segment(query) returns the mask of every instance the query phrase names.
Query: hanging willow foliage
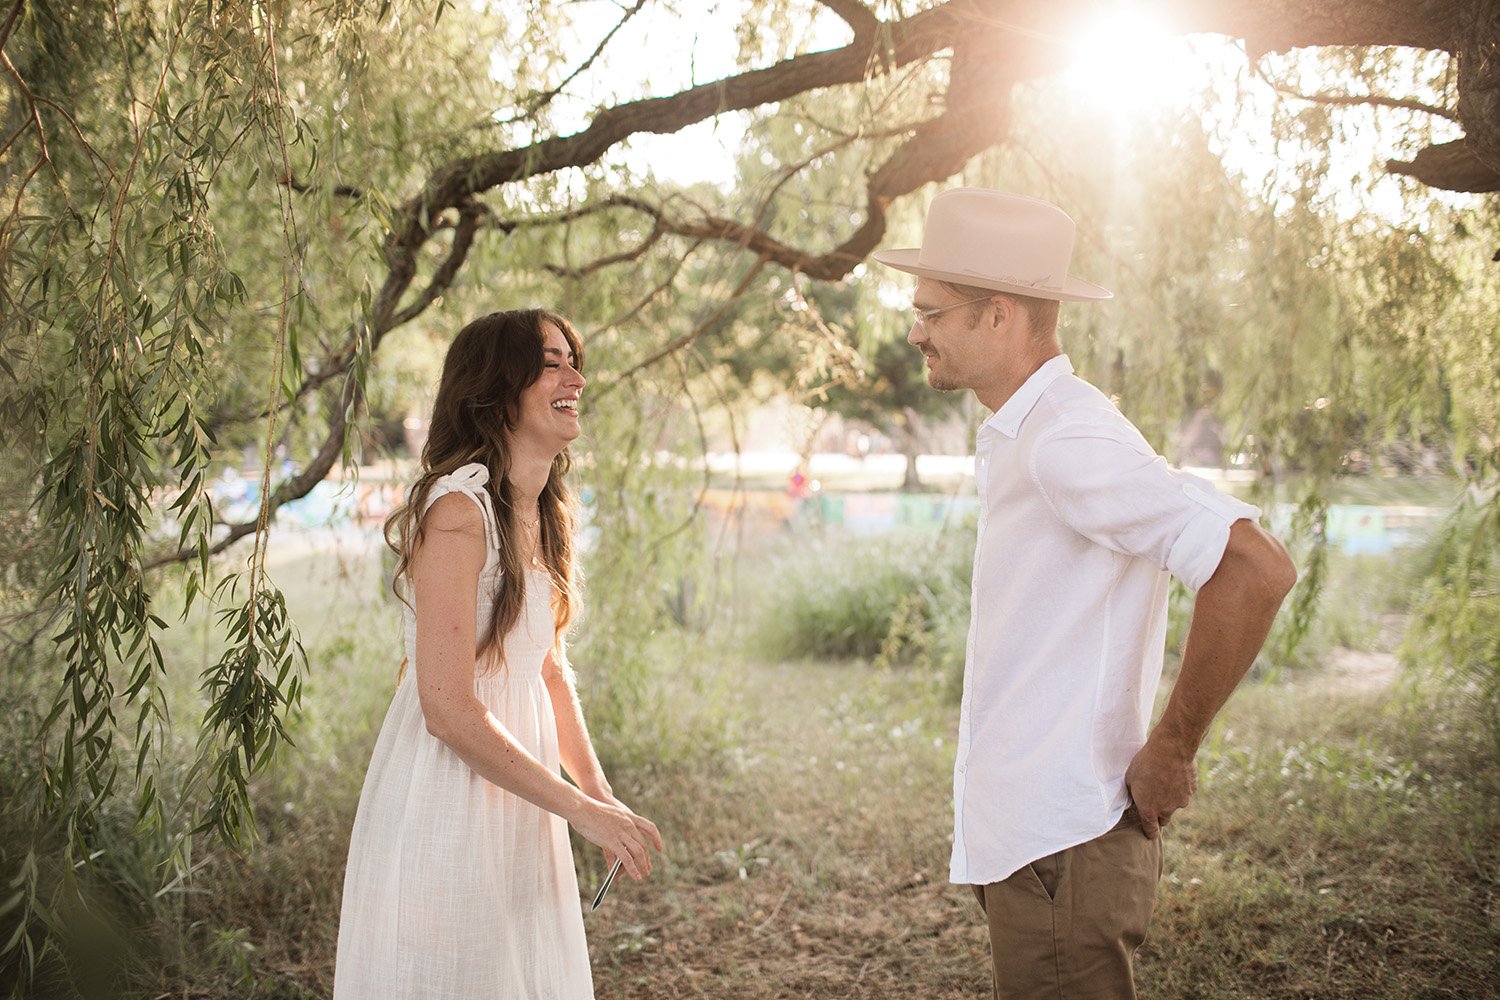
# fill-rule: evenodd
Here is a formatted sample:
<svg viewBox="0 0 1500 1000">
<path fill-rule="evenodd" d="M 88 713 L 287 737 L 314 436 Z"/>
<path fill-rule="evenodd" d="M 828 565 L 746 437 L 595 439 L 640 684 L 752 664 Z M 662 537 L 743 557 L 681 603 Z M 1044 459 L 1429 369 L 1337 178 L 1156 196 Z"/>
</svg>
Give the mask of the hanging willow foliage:
<svg viewBox="0 0 1500 1000">
<path fill-rule="evenodd" d="M 211 830 L 227 843 L 242 843 L 252 828 L 248 785 L 284 737 L 282 718 L 298 697 L 301 650 L 280 594 L 265 574 L 265 511 L 246 570 L 213 579 L 208 559 L 216 528 L 207 480 L 216 442 L 202 399 L 220 374 L 229 315 L 246 301 L 245 283 L 229 267 L 210 212 L 216 174 L 237 146 L 257 147 L 268 178 L 284 166 L 289 132 L 296 128 L 278 85 L 275 28 L 257 6 L 204 2 L 126 8 L 37 6 L 7 48 L 28 88 L 9 108 L 23 123 L 7 149 L 4 192 L 11 209 L 0 229 L 0 269 L 3 273 L 0 434 L 13 474 L 37 470 L 29 502 L 4 545 L 14 555 L 2 585 L 9 646 L 27 652 L 26 672 L 53 687 L 23 756 L 39 762 L 26 794 L 36 843 L 22 845 L 6 908 L 16 927 L 3 948 L 35 964 L 48 922 L 60 919 L 55 886 L 42 885 L 37 845 L 61 840 L 64 872 L 98 855 L 101 815 L 117 798 L 133 799 L 139 830 Z M 159 618 L 144 560 L 166 540 L 196 555 L 183 569 L 187 609 L 211 594 L 222 619 L 225 652 L 204 670 L 199 766 L 175 802 L 160 793 L 157 768 L 169 732 Z M 284 394 L 284 362 L 289 349 L 286 311 L 298 295 L 299 246 L 286 189 L 280 189 L 283 264 L 273 363 L 261 373 L 266 408 L 273 413 Z M 91 75 L 70 76 L 74 63 L 54 56 L 76 47 L 112 60 L 125 91 L 80 101 Z"/>
</svg>

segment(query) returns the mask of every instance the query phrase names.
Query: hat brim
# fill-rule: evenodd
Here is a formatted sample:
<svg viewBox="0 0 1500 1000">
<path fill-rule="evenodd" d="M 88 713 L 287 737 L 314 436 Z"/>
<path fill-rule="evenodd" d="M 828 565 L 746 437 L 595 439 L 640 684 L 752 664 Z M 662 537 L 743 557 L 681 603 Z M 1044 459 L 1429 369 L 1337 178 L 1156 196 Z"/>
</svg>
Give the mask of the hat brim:
<svg viewBox="0 0 1500 1000">
<path fill-rule="evenodd" d="M 928 278 L 1019 295 L 1062 301 L 1099 301 L 1113 298 L 1113 292 L 1069 274 L 1062 289 L 1049 289 L 1002 281 L 971 272 L 954 272 L 922 266 L 919 262 L 920 248 L 877 251 L 871 255 L 876 261 L 898 270 Z"/>
</svg>

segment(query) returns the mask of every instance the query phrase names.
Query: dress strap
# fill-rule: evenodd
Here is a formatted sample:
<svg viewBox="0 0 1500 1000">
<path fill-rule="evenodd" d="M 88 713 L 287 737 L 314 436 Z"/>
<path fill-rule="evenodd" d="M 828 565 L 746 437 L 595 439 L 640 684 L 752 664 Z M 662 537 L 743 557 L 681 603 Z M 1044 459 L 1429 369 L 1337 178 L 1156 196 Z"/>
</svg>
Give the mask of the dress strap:
<svg viewBox="0 0 1500 1000">
<path fill-rule="evenodd" d="M 423 514 L 440 497 L 449 493 L 462 493 L 475 502 L 481 508 L 487 551 L 486 566 L 498 556 L 498 526 L 489 492 L 484 488 L 489 481 L 489 472 L 483 464 L 475 462 L 467 464 L 435 481 L 426 499 Z"/>
</svg>

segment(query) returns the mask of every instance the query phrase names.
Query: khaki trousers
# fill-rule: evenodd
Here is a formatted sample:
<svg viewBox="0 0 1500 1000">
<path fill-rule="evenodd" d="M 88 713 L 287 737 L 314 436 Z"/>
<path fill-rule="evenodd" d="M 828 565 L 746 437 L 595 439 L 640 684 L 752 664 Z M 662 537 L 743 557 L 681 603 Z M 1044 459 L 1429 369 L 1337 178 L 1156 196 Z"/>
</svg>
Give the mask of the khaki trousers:
<svg viewBox="0 0 1500 1000">
<path fill-rule="evenodd" d="M 1132 965 L 1132 954 L 1145 938 L 1162 869 L 1162 842 L 1145 837 L 1133 806 L 1112 830 L 1093 840 L 1039 859 L 999 883 L 972 886 L 986 917 L 991 942 L 996 1000 L 1135 1000 Z"/>
</svg>

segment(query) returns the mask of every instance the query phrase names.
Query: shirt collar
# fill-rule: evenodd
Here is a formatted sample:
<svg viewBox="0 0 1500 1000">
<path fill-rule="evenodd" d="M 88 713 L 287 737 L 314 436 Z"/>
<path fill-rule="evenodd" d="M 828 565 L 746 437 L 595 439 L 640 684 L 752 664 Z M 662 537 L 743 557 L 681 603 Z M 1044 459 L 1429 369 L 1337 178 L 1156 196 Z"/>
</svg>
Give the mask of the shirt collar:
<svg viewBox="0 0 1500 1000">
<path fill-rule="evenodd" d="M 1060 354 L 1048 360 L 981 426 L 981 432 L 987 429 L 997 430 L 1012 439 L 1016 438 L 1024 421 L 1046 390 L 1058 377 L 1073 373 L 1074 369 L 1067 354 Z"/>
</svg>

